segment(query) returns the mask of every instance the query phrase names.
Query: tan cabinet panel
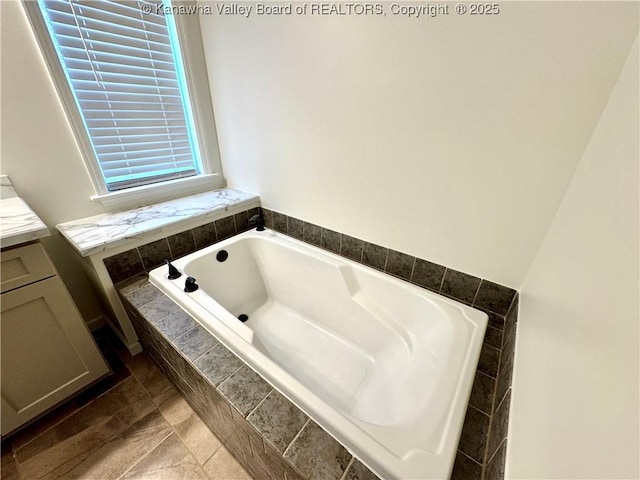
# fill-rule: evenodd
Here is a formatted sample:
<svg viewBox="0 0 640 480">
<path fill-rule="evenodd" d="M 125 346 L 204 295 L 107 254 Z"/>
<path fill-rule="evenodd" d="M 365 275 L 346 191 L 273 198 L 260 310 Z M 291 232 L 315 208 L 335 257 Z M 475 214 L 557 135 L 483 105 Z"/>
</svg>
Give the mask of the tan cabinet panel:
<svg viewBox="0 0 640 480">
<path fill-rule="evenodd" d="M 77 391 L 93 382 L 109 371 L 93 339 L 60 279 L 56 276 L 2 294 L 2 311 L 0 331 L 1 348 L 2 402 L 2 431 L 3 435 L 62 401 Z"/>
<path fill-rule="evenodd" d="M 36 243 L 29 245 L 3 251 L 1 257 L 0 275 L 1 277 L 1 292 L 5 292 L 35 282 L 42 279 L 56 275 L 56 272 L 40 243 Z"/>
</svg>

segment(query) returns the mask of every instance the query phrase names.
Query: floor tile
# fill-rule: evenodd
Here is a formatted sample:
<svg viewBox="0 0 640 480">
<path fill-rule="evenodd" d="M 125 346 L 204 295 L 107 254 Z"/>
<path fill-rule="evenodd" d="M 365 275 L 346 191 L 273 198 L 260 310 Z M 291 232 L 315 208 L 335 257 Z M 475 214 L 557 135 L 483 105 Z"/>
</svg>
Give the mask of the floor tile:
<svg viewBox="0 0 640 480">
<path fill-rule="evenodd" d="M 25 478 L 115 478 L 122 474 L 140 458 L 166 437 L 171 431 L 169 426 L 150 401 L 138 383 L 128 391 L 114 392 L 96 400 L 82 410 L 71 416 L 16 452 L 16 457 L 21 472 Z M 133 378 L 122 383 L 124 384 L 134 382 Z M 139 390 L 143 394 L 138 397 Z"/>
<path fill-rule="evenodd" d="M 16 460 L 21 464 L 33 457 L 58 444 L 83 433 L 99 424 L 105 423 L 114 415 L 133 407 L 146 397 L 144 389 L 131 377 L 59 423 L 42 434 L 24 446 L 15 450 Z"/>
<path fill-rule="evenodd" d="M 145 457 L 140 461 L 123 476 L 121 480 L 128 480 L 132 479 L 143 480 L 160 480 L 171 479 L 206 480 L 207 478 L 202 468 L 174 432 L 165 439 Z"/>
<path fill-rule="evenodd" d="M 17 480 L 18 478 L 17 466 L 12 454 L 10 444 L 5 449 L 5 445 L 3 444 L 0 468 L 0 478 L 3 480 Z"/>
<path fill-rule="evenodd" d="M 166 377 L 162 373 L 153 360 L 151 360 L 147 354 L 143 352 L 127 360 L 127 364 L 136 378 L 151 397 L 157 406 L 176 393 L 176 390 Z"/>
<path fill-rule="evenodd" d="M 222 446 L 205 464 L 204 469 L 210 480 L 252 480 L 251 478 L 236 459 Z"/>
<path fill-rule="evenodd" d="M 172 426 L 186 446 L 190 449 L 199 464 L 203 465 L 222 445 L 220 441 L 208 428 L 182 396 L 177 393 L 168 399 L 159 406 L 159 410 L 168 423 Z"/>
</svg>

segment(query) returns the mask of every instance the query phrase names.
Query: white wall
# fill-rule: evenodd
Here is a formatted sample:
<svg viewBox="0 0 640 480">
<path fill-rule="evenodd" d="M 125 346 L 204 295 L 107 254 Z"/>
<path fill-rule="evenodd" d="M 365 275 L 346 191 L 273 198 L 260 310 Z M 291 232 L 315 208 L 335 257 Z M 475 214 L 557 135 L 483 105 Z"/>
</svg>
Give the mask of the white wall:
<svg viewBox="0 0 640 480">
<path fill-rule="evenodd" d="M 582 154 L 638 30 L 638 4 L 618 2 L 503 2 L 501 15 L 491 18 L 451 16 L 431 19 L 332 17 L 224 17 L 214 14 L 200 17 L 225 174 L 230 185 L 259 193 L 266 207 L 510 286 L 519 287 Z"/>
<path fill-rule="evenodd" d="M 574 177 L 526 278 L 521 294 L 507 460 L 507 479 L 640 479 L 639 404 L 639 159 L 639 51 L 637 39 L 624 70 L 592 137 Z"/>
<path fill-rule="evenodd" d="M 19 194 L 43 220 L 54 235 L 43 242 L 86 321 L 90 321 L 102 315 L 100 307 L 84 273 L 70 246 L 62 239 L 55 229 L 57 223 L 103 213 L 104 209 L 89 198 L 94 192 L 74 137 L 22 6 L 18 1 L 1 1 L 0 6 L 2 11 L 0 32 L 1 38 L 1 119 L 0 172 L 9 176 Z"/>
</svg>

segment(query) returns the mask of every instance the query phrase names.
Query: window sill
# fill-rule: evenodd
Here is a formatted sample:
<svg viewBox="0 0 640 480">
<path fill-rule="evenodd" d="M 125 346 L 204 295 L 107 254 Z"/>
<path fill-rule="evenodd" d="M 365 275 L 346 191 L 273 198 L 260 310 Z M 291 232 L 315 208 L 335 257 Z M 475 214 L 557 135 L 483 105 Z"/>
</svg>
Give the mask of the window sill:
<svg viewBox="0 0 640 480">
<path fill-rule="evenodd" d="M 220 174 L 214 173 L 185 178 L 154 184 L 131 188 L 124 190 L 91 196 L 91 200 L 100 203 L 105 207 L 109 209 L 120 208 L 128 208 L 146 205 L 176 198 L 181 196 L 190 195 L 214 189 L 223 187 L 223 179 Z"/>
</svg>

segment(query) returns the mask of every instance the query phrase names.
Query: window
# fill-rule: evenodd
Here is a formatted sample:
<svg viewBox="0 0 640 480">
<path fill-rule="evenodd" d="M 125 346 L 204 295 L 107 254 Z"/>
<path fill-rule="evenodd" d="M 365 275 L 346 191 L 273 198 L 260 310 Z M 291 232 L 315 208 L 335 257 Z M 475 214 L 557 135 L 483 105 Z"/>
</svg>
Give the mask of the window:
<svg viewBox="0 0 640 480">
<path fill-rule="evenodd" d="M 216 177 L 221 187 L 220 164 L 216 145 L 201 145 L 203 137 L 216 136 L 212 113 L 199 111 L 199 119 L 194 114 L 195 74 L 190 78 L 183 62 L 182 49 L 186 47 L 178 33 L 178 16 L 162 14 L 167 11 L 145 1 L 71 0 L 36 0 L 25 4 L 82 150 L 99 199 L 114 198 L 113 192 L 140 191 L 147 197 L 152 185 L 184 185 L 183 179 L 198 177 Z M 204 95 L 211 105 L 205 73 L 199 84 L 204 84 Z M 199 55 L 194 56 L 204 62 L 201 43 Z"/>
</svg>

